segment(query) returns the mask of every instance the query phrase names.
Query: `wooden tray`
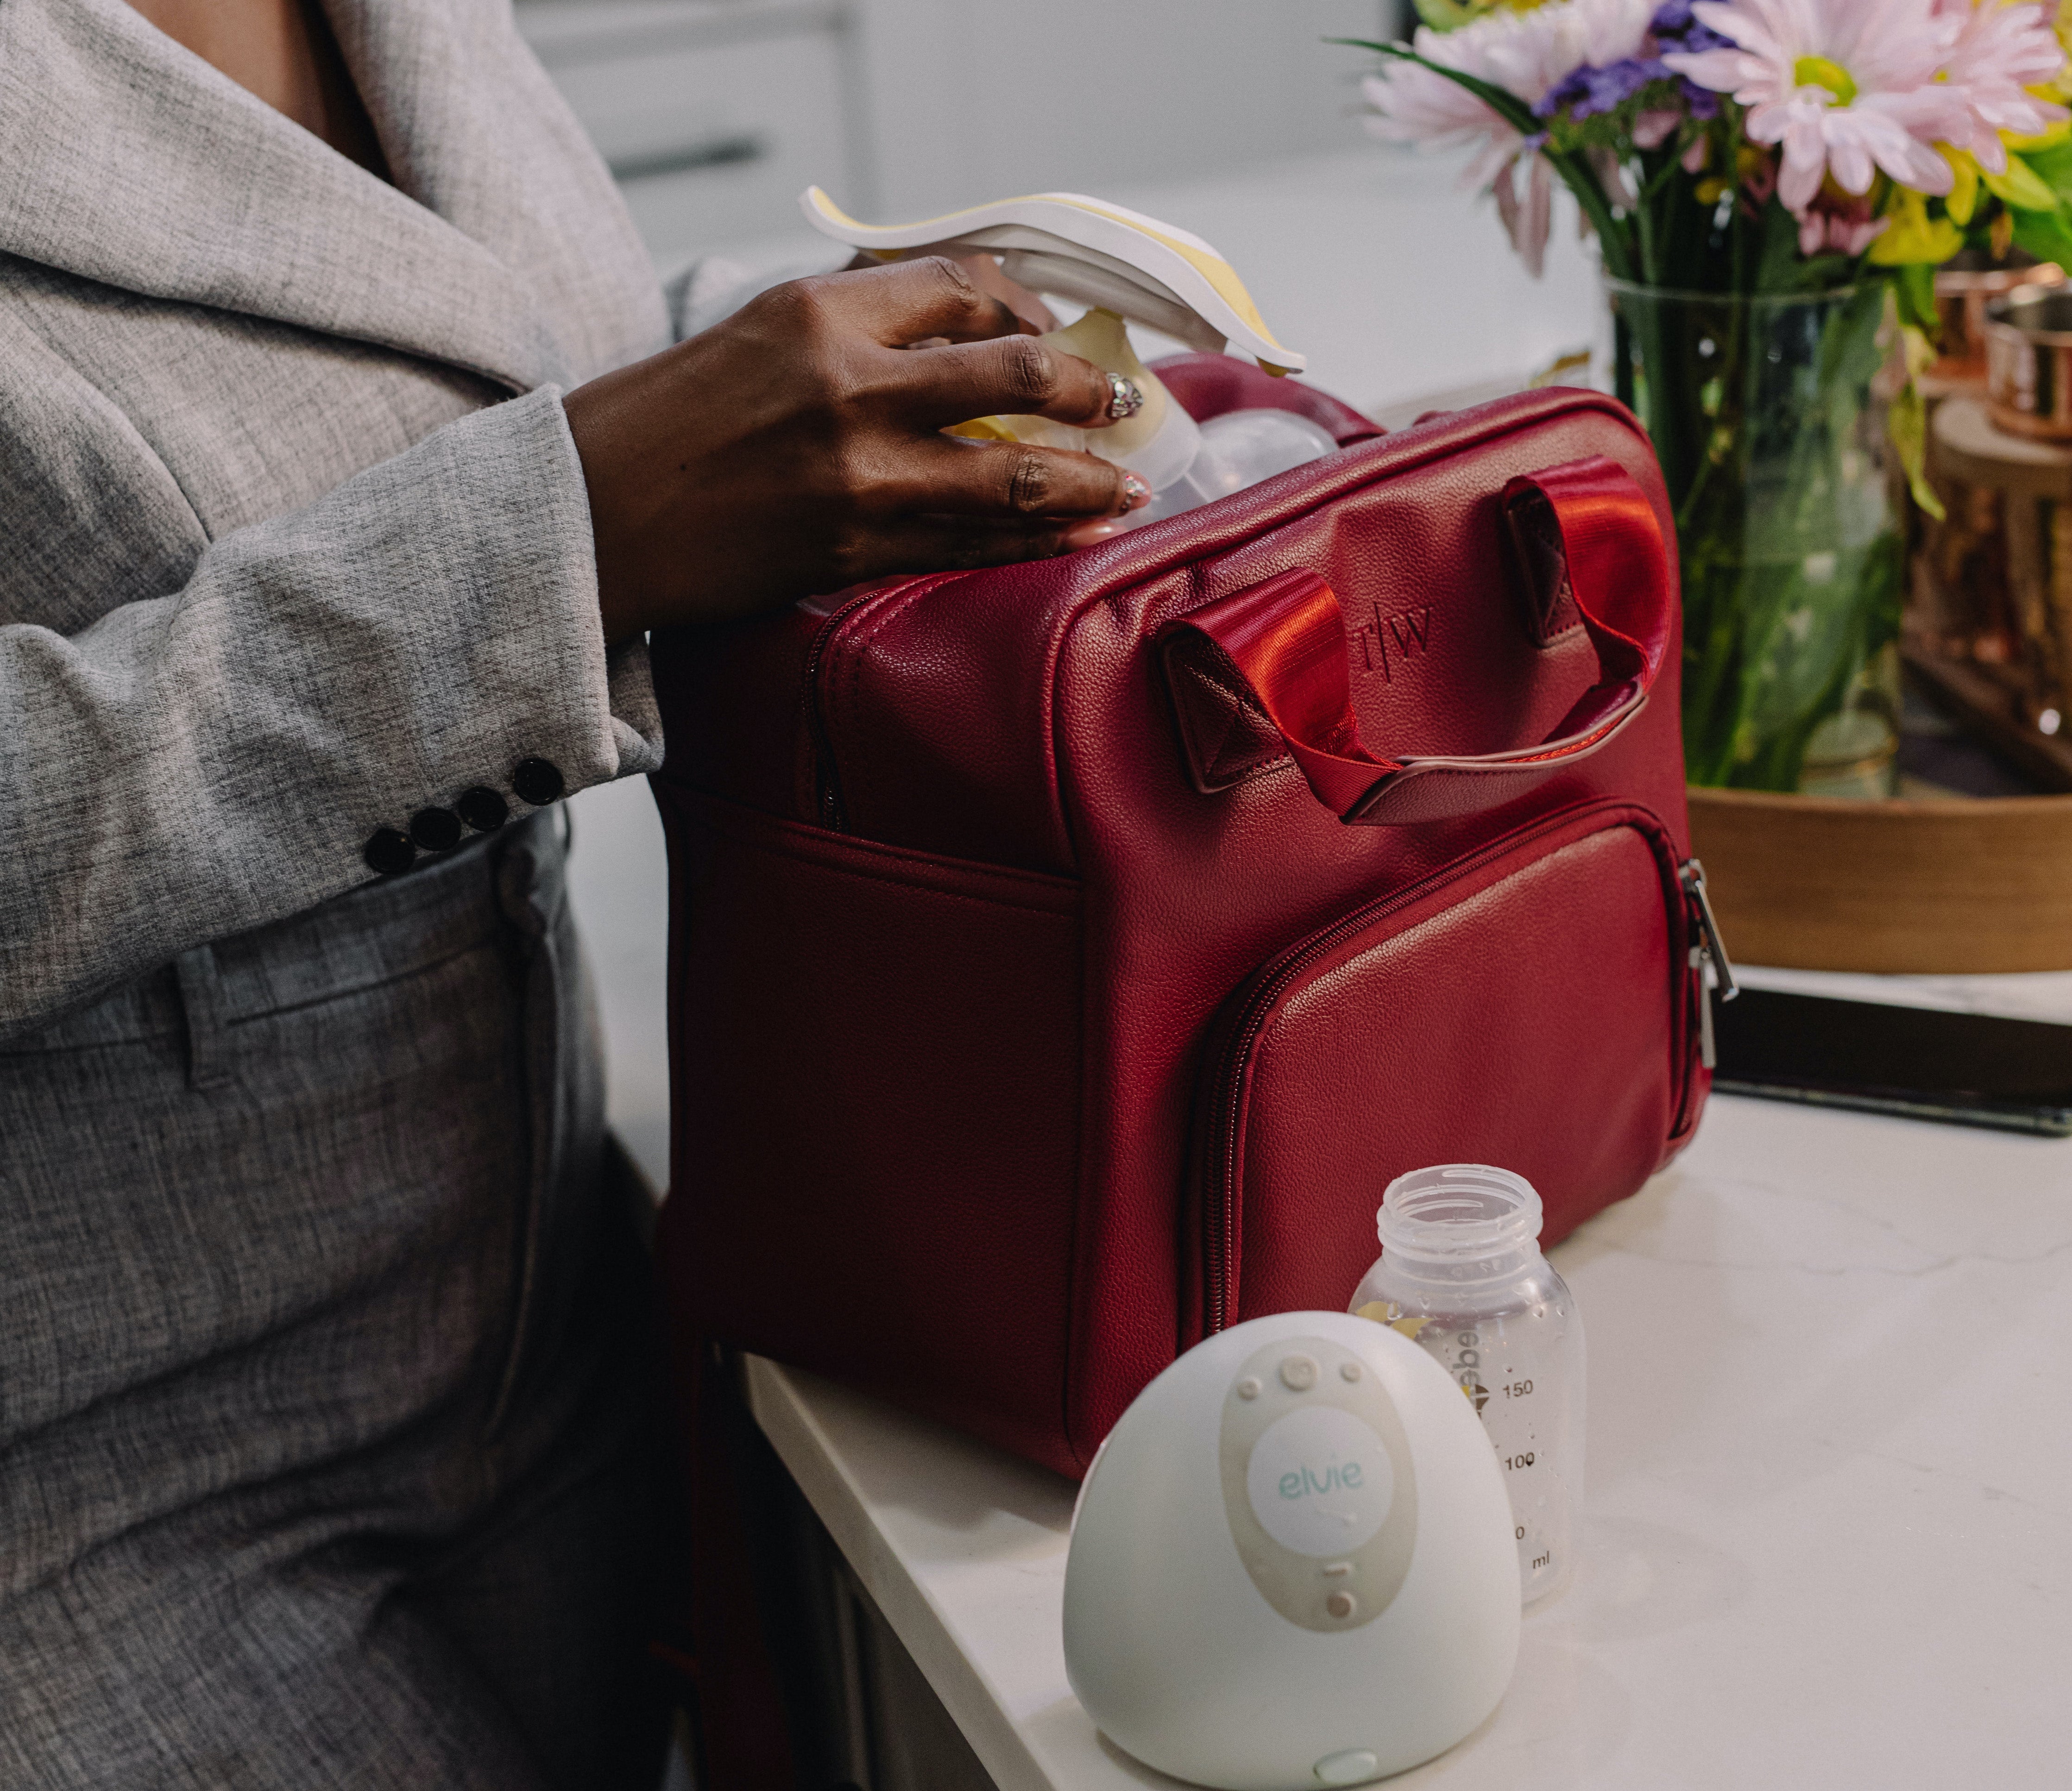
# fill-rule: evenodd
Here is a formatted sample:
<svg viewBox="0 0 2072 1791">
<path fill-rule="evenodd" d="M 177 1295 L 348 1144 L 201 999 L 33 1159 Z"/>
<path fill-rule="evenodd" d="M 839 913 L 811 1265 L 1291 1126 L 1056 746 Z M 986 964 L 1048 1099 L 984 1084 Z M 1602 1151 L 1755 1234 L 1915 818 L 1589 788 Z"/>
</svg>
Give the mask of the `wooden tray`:
<svg viewBox="0 0 2072 1791">
<path fill-rule="evenodd" d="M 1754 964 L 1894 973 L 1966 973 L 2072 969 L 2072 795 L 1871 802 L 1694 787 L 1689 792 L 1692 834 L 1729 955 Z"/>
</svg>

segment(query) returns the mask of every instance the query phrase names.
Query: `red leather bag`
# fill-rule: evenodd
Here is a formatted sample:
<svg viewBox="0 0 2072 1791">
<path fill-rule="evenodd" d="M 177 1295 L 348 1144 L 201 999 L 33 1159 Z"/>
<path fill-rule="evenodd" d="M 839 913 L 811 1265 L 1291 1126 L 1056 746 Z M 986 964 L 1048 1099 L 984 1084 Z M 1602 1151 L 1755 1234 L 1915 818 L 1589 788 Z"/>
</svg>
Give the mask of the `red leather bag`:
<svg viewBox="0 0 2072 1791">
<path fill-rule="evenodd" d="M 1317 392 L 1204 356 L 1160 369 L 1198 415 L 1262 400 L 1308 411 L 1351 445 L 1231 498 L 1046 564 L 889 581 L 751 623 L 656 639 L 668 758 L 654 782 L 671 848 L 673 1192 L 664 1218 L 664 1272 L 698 1332 L 883 1394 L 1068 1473 L 1079 1473 L 1134 1394 L 1179 1351 L 1219 1327 L 1276 1309 L 1342 1307 L 1375 1251 L 1374 1213 L 1392 1177 L 1434 1160 L 1488 1160 L 1523 1173 L 1544 1197 L 1549 1241 L 1637 1188 L 1691 1136 L 1707 1092 L 1676 694 L 1680 651 L 1671 518 L 1648 443 L 1629 413 L 1599 395 L 1556 389 L 1438 417 L 1388 437 Z"/>
</svg>

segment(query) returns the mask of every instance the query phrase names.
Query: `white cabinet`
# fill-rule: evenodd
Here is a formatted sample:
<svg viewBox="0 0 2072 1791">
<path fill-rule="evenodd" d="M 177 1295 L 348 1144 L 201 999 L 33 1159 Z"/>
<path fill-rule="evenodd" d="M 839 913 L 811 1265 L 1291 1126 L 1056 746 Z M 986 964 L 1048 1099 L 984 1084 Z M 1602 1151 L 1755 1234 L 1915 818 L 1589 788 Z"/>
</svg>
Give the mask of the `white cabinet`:
<svg viewBox="0 0 2072 1791">
<path fill-rule="evenodd" d="M 785 0 L 557 0 L 518 6 L 520 27 L 619 180 L 638 228 L 658 257 L 714 243 L 769 235 L 797 224 L 796 195 L 806 185 L 848 170 L 857 154 L 847 88 L 856 70 L 841 6 Z"/>
<path fill-rule="evenodd" d="M 1030 190 L 1111 191 L 1157 180 L 1207 175 L 1356 139 L 1357 75 L 1371 60 L 1321 39 L 1377 35 L 1395 0 L 518 0 L 520 25 L 620 179 L 637 224 L 657 257 L 797 232 L 796 195 L 816 181 L 860 216 L 901 220 Z"/>
</svg>

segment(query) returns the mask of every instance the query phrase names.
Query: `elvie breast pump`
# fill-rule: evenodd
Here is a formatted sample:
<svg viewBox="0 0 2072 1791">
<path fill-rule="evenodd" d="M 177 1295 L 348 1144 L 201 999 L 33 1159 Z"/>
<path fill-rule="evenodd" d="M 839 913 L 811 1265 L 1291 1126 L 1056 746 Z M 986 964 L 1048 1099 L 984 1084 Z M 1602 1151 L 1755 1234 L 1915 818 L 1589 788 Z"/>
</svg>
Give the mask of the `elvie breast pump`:
<svg viewBox="0 0 2072 1791">
<path fill-rule="evenodd" d="M 1359 1783 L 1427 1760 L 1468 1736 L 1495 1709 L 1512 1673 L 1519 1637 L 1519 1584 L 1511 1511 L 1500 1473 L 1474 1411 L 1438 1363 L 1397 1332 L 1348 1314 L 1310 1312 L 1257 1318 L 1213 1337 L 1174 1362 L 1129 1407 L 1094 1460 L 1076 1510 L 1064 1592 L 1064 1649 L 1071 1686 L 1103 1733 L 1144 1764 L 1184 1780 L 1230 1791 L 1293 1791 Z"/>
</svg>

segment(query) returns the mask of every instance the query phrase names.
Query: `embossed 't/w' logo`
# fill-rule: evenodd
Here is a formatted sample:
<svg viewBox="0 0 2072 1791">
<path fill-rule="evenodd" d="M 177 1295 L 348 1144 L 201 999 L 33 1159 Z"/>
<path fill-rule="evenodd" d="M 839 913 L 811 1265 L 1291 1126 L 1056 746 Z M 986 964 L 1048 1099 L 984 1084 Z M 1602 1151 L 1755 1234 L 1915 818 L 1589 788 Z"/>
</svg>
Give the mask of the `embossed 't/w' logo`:
<svg viewBox="0 0 2072 1791">
<path fill-rule="evenodd" d="M 1394 664 L 1406 662 L 1416 654 L 1429 654 L 1431 608 L 1429 605 L 1385 617 L 1376 605 L 1371 606 L 1371 619 L 1359 623 L 1353 629 L 1353 647 L 1359 671 L 1366 674 L 1379 669 L 1388 680 L 1392 681 Z"/>
</svg>

